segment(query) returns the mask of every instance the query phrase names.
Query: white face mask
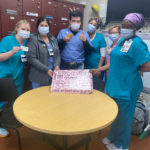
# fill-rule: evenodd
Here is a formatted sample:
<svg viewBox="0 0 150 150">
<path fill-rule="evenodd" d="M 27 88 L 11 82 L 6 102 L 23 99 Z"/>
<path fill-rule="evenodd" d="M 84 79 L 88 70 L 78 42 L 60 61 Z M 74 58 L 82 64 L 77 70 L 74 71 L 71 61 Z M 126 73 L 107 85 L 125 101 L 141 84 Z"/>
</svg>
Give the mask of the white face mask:
<svg viewBox="0 0 150 150">
<path fill-rule="evenodd" d="M 30 37 L 30 31 L 22 30 L 21 29 L 18 33 L 18 35 L 21 37 L 19 38 L 26 39 Z"/>
<path fill-rule="evenodd" d="M 71 27 L 72 31 L 78 31 L 80 27 L 80 24 L 78 23 L 71 23 Z"/>
<path fill-rule="evenodd" d="M 111 39 L 113 43 L 117 42 L 119 38 L 119 34 L 117 33 L 115 34 L 109 34 L 109 38 Z"/>
<path fill-rule="evenodd" d="M 96 31 L 96 27 L 94 25 L 90 24 L 88 24 L 88 32 L 92 34 L 93 33 Z"/>
<path fill-rule="evenodd" d="M 45 27 L 43 27 L 39 26 L 38 29 L 39 33 L 42 35 L 47 35 L 49 32 L 49 26 Z"/>
<path fill-rule="evenodd" d="M 127 39 L 133 36 L 134 35 L 134 31 L 135 30 L 131 29 L 122 28 L 121 31 L 121 37 L 125 38 L 126 39 Z"/>
</svg>

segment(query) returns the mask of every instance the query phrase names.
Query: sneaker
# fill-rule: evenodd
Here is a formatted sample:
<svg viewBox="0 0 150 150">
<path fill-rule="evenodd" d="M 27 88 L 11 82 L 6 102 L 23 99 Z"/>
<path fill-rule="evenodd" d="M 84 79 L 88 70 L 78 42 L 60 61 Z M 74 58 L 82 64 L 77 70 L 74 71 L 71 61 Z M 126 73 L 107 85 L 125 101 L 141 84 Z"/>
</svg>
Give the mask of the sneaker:
<svg viewBox="0 0 150 150">
<path fill-rule="evenodd" d="M 106 145 L 111 143 L 111 141 L 106 137 L 102 139 L 102 143 Z"/>
<path fill-rule="evenodd" d="M 112 143 L 105 146 L 108 148 L 106 149 L 111 150 L 124 150 L 120 147 L 121 148 L 118 148 Z"/>
<path fill-rule="evenodd" d="M 10 134 L 9 133 L 6 129 L 0 128 L 0 137 L 6 137 Z"/>
</svg>

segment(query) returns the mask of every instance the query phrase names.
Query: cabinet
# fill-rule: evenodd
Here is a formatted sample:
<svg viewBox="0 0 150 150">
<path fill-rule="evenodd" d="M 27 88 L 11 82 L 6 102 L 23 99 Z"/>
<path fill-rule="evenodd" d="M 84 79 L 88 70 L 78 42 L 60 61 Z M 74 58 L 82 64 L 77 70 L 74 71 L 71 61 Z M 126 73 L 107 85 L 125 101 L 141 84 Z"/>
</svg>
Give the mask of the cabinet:
<svg viewBox="0 0 150 150">
<path fill-rule="evenodd" d="M 3 13 L 9 13 L 13 14 L 22 15 L 22 0 L 0 0 L 0 11 Z"/>
<path fill-rule="evenodd" d="M 39 17 L 42 16 L 46 16 L 48 19 L 50 23 L 50 32 L 56 37 L 61 29 L 68 27 L 69 23 L 69 15 L 70 11 L 69 8 L 73 8 L 73 7 L 79 10 L 83 13 L 84 11 L 84 6 L 79 4 L 74 3 L 63 0 L 16 0 L 0 0 L 0 38 L 6 36 L 10 34 L 14 31 L 15 24 L 21 19 L 25 19 L 29 21 L 31 25 L 31 33 L 35 33 L 37 32 L 36 23 Z"/>
<path fill-rule="evenodd" d="M 42 16 L 47 16 L 52 18 L 50 19 L 57 19 L 58 4 L 59 3 L 53 0 L 43 0 L 42 3 Z"/>
<path fill-rule="evenodd" d="M 15 31 L 14 30 L 16 24 L 22 17 L 22 16 L 10 14 L 2 13 L 0 14 L 1 16 L 0 15 L 1 21 L 1 28 L 2 32 L 1 32 L 3 37 L 11 34 Z"/>
<path fill-rule="evenodd" d="M 82 5 L 76 4 L 75 3 L 71 4 L 67 2 L 59 2 L 58 5 L 58 11 L 59 9 L 58 14 L 58 22 L 60 23 L 58 29 L 59 27 L 59 30 L 65 27 L 68 27 L 69 21 L 69 15 L 70 11 L 69 8 L 74 8 L 80 11 L 84 16 L 84 7 Z M 81 25 L 81 29 L 83 26 L 84 25 Z"/>
<path fill-rule="evenodd" d="M 27 0 L 23 0 L 23 15 L 25 16 L 40 17 L 41 15 L 42 3 L 41 5 L 42 0 Z M 44 1 L 46 0 L 43 0 Z"/>
<path fill-rule="evenodd" d="M 31 33 L 34 33 L 32 34 L 37 33 L 36 23 L 37 23 L 38 18 L 37 17 L 33 17 L 23 16 L 23 19 L 26 19 L 29 23 L 30 21 L 31 29 Z"/>
<path fill-rule="evenodd" d="M 51 34 L 55 36 L 55 38 L 58 34 L 58 27 L 57 20 L 52 19 L 48 19 L 50 23 L 50 30 Z"/>
</svg>

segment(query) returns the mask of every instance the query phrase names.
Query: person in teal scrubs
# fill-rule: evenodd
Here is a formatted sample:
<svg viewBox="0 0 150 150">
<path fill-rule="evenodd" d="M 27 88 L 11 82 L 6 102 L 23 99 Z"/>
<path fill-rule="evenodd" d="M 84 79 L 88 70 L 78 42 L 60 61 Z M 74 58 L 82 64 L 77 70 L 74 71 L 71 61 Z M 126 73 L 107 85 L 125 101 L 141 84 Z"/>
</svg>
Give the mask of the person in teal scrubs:
<svg viewBox="0 0 150 150">
<path fill-rule="evenodd" d="M 105 65 L 100 67 L 96 69 L 92 69 L 90 70 L 94 76 L 96 74 L 99 72 L 106 71 L 106 75 L 104 79 L 107 80 L 109 65 L 110 67 L 109 63 L 110 65 L 110 55 L 111 51 L 117 44 L 120 38 L 120 31 L 121 27 L 117 25 L 114 25 L 110 27 L 108 31 L 110 40 L 113 42 L 111 46 L 107 49 L 107 53 L 105 59 Z"/>
<path fill-rule="evenodd" d="M 112 125 L 109 133 L 107 137 L 102 140 L 103 143 L 106 144 L 107 149 L 110 150 L 114 149 L 117 150 L 128 150 L 130 142 L 131 131 L 132 127 L 132 123 L 135 109 L 137 98 L 143 88 L 142 80 L 140 75 L 139 70 L 144 71 L 150 71 L 150 53 L 148 50 L 147 46 L 141 38 L 135 35 L 136 30 L 137 30 L 144 26 L 144 18 L 142 14 L 136 13 L 132 13 L 127 15 L 126 15 L 122 23 L 121 36 L 122 37 L 115 47 L 113 49 L 110 54 L 110 65 L 109 72 L 105 89 L 105 91 L 108 95 L 114 99 L 118 106 L 118 114 L 116 119 Z"/>
<path fill-rule="evenodd" d="M 106 42 L 103 35 L 95 31 L 99 28 L 100 25 L 99 20 L 98 18 L 91 18 L 88 23 L 88 33 L 93 46 L 93 48 L 91 52 L 86 54 L 85 59 L 85 68 L 88 69 L 97 69 L 99 67 L 103 66 L 105 58 L 106 50 Z M 102 72 L 101 75 L 99 74 L 101 79 L 103 79 L 103 73 L 105 72 Z"/>
<path fill-rule="evenodd" d="M 26 60 L 25 56 L 26 52 L 22 50 L 21 46 L 25 46 L 27 41 L 26 39 L 29 38 L 30 34 L 30 25 L 28 21 L 24 20 L 20 20 L 16 25 L 15 30 L 16 34 L 5 37 L 4 37 L 0 43 L 0 78 L 8 77 L 12 77 L 14 80 L 16 88 L 18 95 L 19 95 L 22 93 L 24 85 L 24 72 L 25 60 Z M 0 128 L 0 137 L 5 137 L 9 134 L 6 131 L 6 130 Z M 5 100 L 4 102 L 0 102 L 0 108 L 2 108 L 6 106 L 7 102 Z"/>
</svg>

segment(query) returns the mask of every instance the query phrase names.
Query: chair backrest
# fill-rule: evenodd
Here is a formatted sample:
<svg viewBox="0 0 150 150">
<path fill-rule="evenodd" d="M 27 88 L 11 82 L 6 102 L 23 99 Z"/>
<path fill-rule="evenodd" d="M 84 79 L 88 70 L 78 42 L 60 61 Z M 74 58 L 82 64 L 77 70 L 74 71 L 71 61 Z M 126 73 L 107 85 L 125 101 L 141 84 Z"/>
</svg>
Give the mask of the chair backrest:
<svg viewBox="0 0 150 150">
<path fill-rule="evenodd" d="M 93 77 L 93 88 L 102 92 L 104 92 L 105 84 L 105 82 L 97 77 Z"/>
<path fill-rule="evenodd" d="M 5 78 L 0 78 L 0 101 L 9 101 L 7 102 L 15 101 L 15 100 L 18 96 L 15 86 L 14 81 L 11 77 L 7 77 Z"/>
</svg>

